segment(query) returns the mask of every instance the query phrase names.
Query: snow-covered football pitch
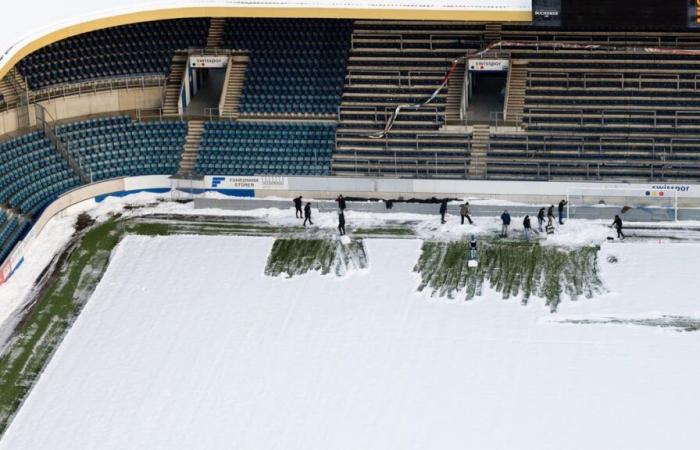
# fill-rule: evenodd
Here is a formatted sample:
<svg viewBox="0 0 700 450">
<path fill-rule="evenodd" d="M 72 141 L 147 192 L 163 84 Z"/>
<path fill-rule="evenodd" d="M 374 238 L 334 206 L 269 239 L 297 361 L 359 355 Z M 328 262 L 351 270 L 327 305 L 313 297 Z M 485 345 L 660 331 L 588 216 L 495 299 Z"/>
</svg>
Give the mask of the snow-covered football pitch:
<svg viewBox="0 0 700 450">
<path fill-rule="evenodd" d="M 607 293 L 567 304 L 556 314 L 534 299 L 525 306 L 488 290 L 472 301 L 437 299 L 416 291 L 419 276 L 412 270 L 422 251 L 420 239 L 365 239 L 369 268 L 338 277 L 312 273 L 288 279 L 263 275 L 266 261 L 274 240 L 269 237 L 202 236 L 128 237 L 119 243 L 107 272 L 0 442 L 0 450 L 63 449 L 285 449 L 322 450 L 457 449 L 695 449 L 700 386 L 700 333 L 683 332 L 674 327 L 647 326 L 670 316 L 699 316 L 700 302 L 696 289 L 700 244 L 604 243 L 599 256 L 601 275 Z M 607 263 L 608 256 L 616 256 L 617 264 Z"/>
</svg>

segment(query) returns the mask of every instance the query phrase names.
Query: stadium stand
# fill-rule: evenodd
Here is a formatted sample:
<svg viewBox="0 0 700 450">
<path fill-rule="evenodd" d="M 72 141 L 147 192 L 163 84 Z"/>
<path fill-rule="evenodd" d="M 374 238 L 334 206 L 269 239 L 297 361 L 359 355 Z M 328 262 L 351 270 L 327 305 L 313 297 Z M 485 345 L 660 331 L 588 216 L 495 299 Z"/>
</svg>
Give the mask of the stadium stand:
<svg viewBox="0 0 700 450">
<path fill-rule="evenodd" d="M 229 19 L 226 24 L 221 45 L 227 48 L 248 51 L 250 59 L 247 67 L 245 84 L 240 102 L 240 113 L 245 114 L 268 114 L 279 115 L 302 114 L 335 114 L 340 101 L 353 22 L 342 20 L 237 19 Z"/>
<path fill-rule="evenodd" d="M 393 129 L 386 137 L 379 139 L 368 137 L 383 130 L 387 119 L 397 105 L 420 102 L 429 97 L 441 82 L 454 59 L 482 47 L 484 25 L 445 22 L 355 21 L 342 101 L 340 108 L 336 150 L 333 161 L 333 174 L 350 175 L 367 173 L 421 177 L 430 176 L 465 177 L 469 170 L 470 134 L 446 133 L 439 131 L 446 121 L 447 100 L 449 93 L 447 88 L 428 106 L 419 110 L 406 110 L 399 116 Z"/>
<path fill-rule="evenodd" d="M 207 122 L 202 137 L 195 171 L 204 174 L 241 175 L 328 175 L 330 171 L 330 162 L 335 139 L 335 124 L 318 122 L 256 122 L 239 121 L 235 122 Z"/>
<path fill-rule="evenodd" d="M 554 32 L 510 26 L 502 31 L 507 41 L 530 41 L 532 45 L 509 48 L 513 61 L 523 61 L 527 66 L 521 132 L 493 132 L 490 137 L 488 156 L 488 173 L 490 178 L 618 180 L 685 180 L 698 178 L 698 143 L 697 134 L 700 129 L 700 92 L 697 81 L 700 76 L 700 66 L 694 57 L 670 52 L 654 53 L 643 50 L 652 46 L 672 48 L 698 47 L 700 37 L 692 33 L 676 33 Z M 600 48 L 552 48 L 548 43 L 604 46 Z"/>
<path fill-rule="evenodd" d="M 8 141 L 0 145 L 1 162 L 0 167 L 0 203 L 29 216 L 33 216 L 62 193 L 79 185 L 79 180 L 68 164 L 53 147 L 50 141 L 40 132 L 35 132 Z"/>
<path fill-rule="evenodd" d="M 0 211 L 0 261 L 4 261 L 24 231 L 28 228 L 29 224 L 26 222 L 21 222 L 16 216 L 11 215 L 4 211 Z"/>
<path fill-rule="evenodd" d="M 84 173 L 94 181 L 118 177 L 157 174 L 173 174 L 177 171 L 187 131 L 187 122 L 181 121 L 135 122 L 127 116 L 117 116 L 83 121 L 60 126 L 57 132 L 60 138 L 68 147 L 71 154 L 81 167 Z"/>
<path fill-rule="evenodd" d="M 72 83 L 91 79 L 151 74 L 167 74 L 175 50 L 193 47 L 204 47 L 206 43 L 209 19 L 182 19 L 174 20 L 147 22 L 105 29 L 83 34 L 60 41 L 38 50 L 21 60 L 17 66 L 32 90 L 63 83 Z"/>
</svg>

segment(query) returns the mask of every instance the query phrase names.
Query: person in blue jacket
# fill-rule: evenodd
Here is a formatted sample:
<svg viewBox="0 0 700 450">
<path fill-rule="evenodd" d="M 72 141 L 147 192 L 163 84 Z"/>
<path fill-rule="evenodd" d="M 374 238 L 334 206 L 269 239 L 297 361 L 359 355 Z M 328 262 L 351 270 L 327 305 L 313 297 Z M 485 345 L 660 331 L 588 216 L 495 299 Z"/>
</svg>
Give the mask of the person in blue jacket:
<svg viewBox="0 0 700 450">
<path fill-rule="evenodd" d="M 504 211 L 501 216 L 502 224 L 502 231 L 501 236 L 503 237 L 507 237 L 508 229 L 509 226 L 511 221 L 511 217 L 507 210 L 504 210 Z"/>
</svg>

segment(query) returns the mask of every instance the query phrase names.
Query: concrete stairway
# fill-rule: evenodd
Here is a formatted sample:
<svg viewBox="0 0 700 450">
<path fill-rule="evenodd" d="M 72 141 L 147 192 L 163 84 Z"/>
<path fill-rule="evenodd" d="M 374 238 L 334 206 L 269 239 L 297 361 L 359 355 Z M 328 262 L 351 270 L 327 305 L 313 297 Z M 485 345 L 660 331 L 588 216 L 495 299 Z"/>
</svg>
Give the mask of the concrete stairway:
<svg viewBox="0 0 700 450">
<path fill-rule="evenodd" d="M 500 41 L 502 38 L 502 24 L 498 23 L 486 23 L 485 28 L 484 39 L 487 44 Z"/>
<path fill-rule="evenodd" d="M 524 61 L 512 60 L 508 78 L 507 94 L 504 107 L 506 121 L 519 125 L 522 121 L 522 117 L 524 109 L 527 78 L 527 62 Z"/>
<path fill-rule="evenodd" d="M 15 90 L 19 90 L 23 93 L 27 91 L 27 84 L 24 78 L 16 68 L 14 68 L 6 75 L 13 78 L 13 82 L 15 86 Z"/>
<path fill-rule="evenodd" d="M 178 116 L 178 105 L 181 85 L 188 58 L 186 54 L 182 53 L 176 53 L 173 57 L 170 69 L 170 73 L 167 79 L 164 91 L 163 104 L 163 116 Z"/>
<path fill-rule="evenodd" d="M 469 167 L 469 174 L 470 178 L 485 178 L 487 174 L 487 157 L 490 135 L 490 125 L 474 125 L 473 129 L 472 140 L 471 159 Z"/>
<path fill-rule="evenodd" d="M 448 88 L 446 108 L 446 125 L 458 125 L 463 123 L 463 121 L 460 117 L 460 112 L 462 101 L 462 92 L 465 76 L 465 70 L 466 64 L 463 62 L 458 64 L 451 78 L 448 83 L 447 89 Z"/>
<path fill-rule="evenodd" d="M 212 50 L 219 49 L 221 46 L 226 19 L 222 18 L 211 18 L 208 33 L 207 39 L 206 50 Z"/>
<path fill-rule="evenodd" d="M 17 93 L 8 79 L 9 75 L 8 76 L 0 80 L 0 94 L 2 94 L 5 103 L 12 104 L 16 102 L 18 98 Z"/>
<path fill-rule="evenodd" d="M 247 55 L 235 55 L 231 57 L 230 69 L 227 74 L 226 84 L 223 93 L 224 99 L 220 113 L 220 117 L 234 119 L 239 117 L 239 113 L 240 99 L 244 84 L 245 78 L 246 67 L 249 59 Z"/>
<path fill-rule="evenodd" d="M 188 123 L 188 131 L 182 153 L 178 173 L 179 176 L 190 175 L 195 167 L 201 139 L 204 129 L 204 121 L 198 120 L 190 120 Z"/>
</svg>

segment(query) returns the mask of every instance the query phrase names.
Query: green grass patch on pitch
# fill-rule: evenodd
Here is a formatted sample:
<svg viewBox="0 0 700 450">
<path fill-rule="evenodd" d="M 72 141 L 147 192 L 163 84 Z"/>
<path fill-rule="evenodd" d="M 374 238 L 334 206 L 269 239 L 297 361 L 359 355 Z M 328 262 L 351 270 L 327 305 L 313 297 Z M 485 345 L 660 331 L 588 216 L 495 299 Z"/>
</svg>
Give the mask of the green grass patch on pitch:
<svg viewBox="0 0 700 450">
<path fill-rule="evenodd" d="M 265 274 L 269 276 L 284 276 L 291 277 L 305 274 L 309 272 L 319 272 L 324 275 L 332 272 L 339 276 L 344 275 L 350 269 L 363 269 L 367 267 L 367 259 L 363 242 L 359 240 L 352 240 L 348 245 L 334 239 L 307 239 L 293 238 L 291 239 L 278 239 L 274 242 L 266 263 Z"/>
<path fill-rule="evenodd" d="M 421 274 L 418 291 L 428 290 L 432 295 L 453 298 L 460 295 L 469 300 L 480 294 L 485 284 L 503 295 L 504 300 L 521 294 L 524 304 L 533 296 L 544 298 L 551 311 L 555 312 L 564 294 L 573 299 L 583 296 L 589 298 L 604 289 L 598 271 L 597 257 L 598 247 L 586 247 L 570 249 L 549 246 L 542 246 L 537 243 L 518 241 L 496 240 L 479 242 L 478 268 L 469 268 L 467 264 L 469 245 L 467 241 L 447 242 L 424 242 L 419 260 L 413 270 Z"/>
</svg>

